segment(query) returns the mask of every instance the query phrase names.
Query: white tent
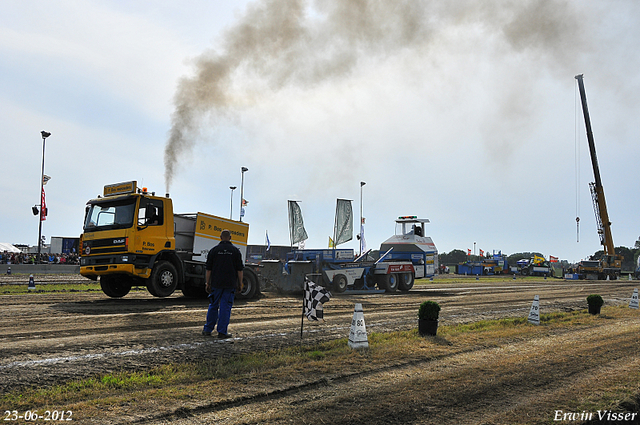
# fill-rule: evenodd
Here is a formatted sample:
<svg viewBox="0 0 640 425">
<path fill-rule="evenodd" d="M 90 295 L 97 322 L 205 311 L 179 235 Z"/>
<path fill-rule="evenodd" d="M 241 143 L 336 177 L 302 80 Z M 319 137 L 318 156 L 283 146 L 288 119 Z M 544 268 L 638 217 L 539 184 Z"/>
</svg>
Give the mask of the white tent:
<svg viewBox="0 0 640 425">
<path fill-rule="evenodd" d="M 21 252 L 20 249 L 16 248 L 16 247 L 9 243 L 0 243 L 0 253 L 7 251 L 7 252 L 12 253 L 19 253 Z"/>
</svg>

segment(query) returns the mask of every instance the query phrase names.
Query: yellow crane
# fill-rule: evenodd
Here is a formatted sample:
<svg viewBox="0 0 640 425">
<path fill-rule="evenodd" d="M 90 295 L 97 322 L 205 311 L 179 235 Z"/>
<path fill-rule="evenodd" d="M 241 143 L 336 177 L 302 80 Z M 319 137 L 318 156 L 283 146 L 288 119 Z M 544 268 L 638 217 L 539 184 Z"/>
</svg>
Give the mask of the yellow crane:
<svg viewBox="0 0 640 425">
<path fill-rule="evenodd" d="M 616 254 L 611 232 L 611 223 L 609 219 L 596 153 L 590 118 L 587 105 L 586 94 L 583 81 L 583 74 L 574 76 L 578 83 L 581 99 L 582 107 L 594 176 L 595 181 L 589 184 L 591 192 L 599 237 L 604 250 L 604 255 L 600 260 L 594 261 L 582 261 L 578 266 L 578 272 L 582 278 L 599 279 L 614 279 L 619 278 L 623 256 Z"/>
</svg>

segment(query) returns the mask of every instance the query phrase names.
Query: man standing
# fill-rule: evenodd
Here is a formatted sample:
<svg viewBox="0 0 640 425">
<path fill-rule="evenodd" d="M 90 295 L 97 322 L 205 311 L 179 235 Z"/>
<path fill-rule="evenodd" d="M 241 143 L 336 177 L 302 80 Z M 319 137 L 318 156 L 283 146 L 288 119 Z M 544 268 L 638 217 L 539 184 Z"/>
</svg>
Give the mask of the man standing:
<svg viewBox="0 0 640 425">
<path fill-rule="evenodd" d="M 236 288 L 241 289 L 243 274 L 243 263 L 242 256 L 238 248 L 231 243 L 231 234 L 229 230 L 223 230 L 220 236 L 221 242 L 209 251 L 206 263 L 206 290 L 209 294 L 210 304 L 202 334 L 209 337 L 217 324 L 218 338 L 224 339 L 233 337 L 227 331 Z"/>
</svg>

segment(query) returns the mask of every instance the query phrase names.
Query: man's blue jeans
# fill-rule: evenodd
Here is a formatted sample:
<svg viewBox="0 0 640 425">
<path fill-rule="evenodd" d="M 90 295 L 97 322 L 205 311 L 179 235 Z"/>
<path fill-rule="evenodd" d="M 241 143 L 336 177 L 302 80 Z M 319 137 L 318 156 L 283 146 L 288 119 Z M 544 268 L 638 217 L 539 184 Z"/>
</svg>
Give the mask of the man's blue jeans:
<svg viewBox="0 0 640 425">
<path fill-rule="evenodd" d="M 210 303 L 204 327 L 204 332 L 212 332 L 217 325 L 217 332 L 226 335 L 230 319 L 231 310 L 233 305 L 235 293 L 235 288 L 212 288 L 212 291 L 209 296 Z"/>
</svg>

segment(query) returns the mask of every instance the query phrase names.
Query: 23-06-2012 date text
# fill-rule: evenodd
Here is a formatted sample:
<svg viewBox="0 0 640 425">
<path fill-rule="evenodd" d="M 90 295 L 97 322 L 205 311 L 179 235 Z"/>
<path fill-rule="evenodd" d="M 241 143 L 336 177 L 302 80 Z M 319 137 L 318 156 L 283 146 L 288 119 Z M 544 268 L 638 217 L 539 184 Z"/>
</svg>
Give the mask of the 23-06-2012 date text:
<svg viewBox="0 0 640 425">
<path fill-rule="evenodd" d="M 38 421 L 73 421 L 73 412 L 69 410 L 47 410 L 42 413 L 35 411 L 28 410 L 23 412 L 19 412 L 16 410 L 6 410 L 4 413 L 4 421 L 17 421 L 17 420 L 33 422 Z"/>
</svg>

